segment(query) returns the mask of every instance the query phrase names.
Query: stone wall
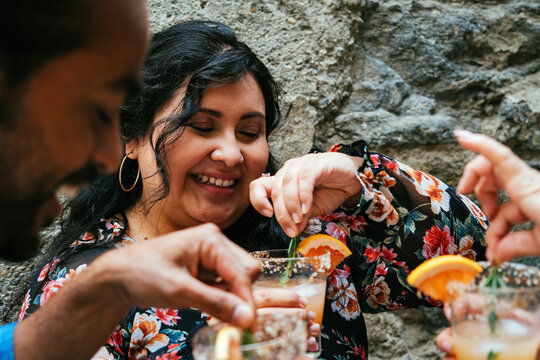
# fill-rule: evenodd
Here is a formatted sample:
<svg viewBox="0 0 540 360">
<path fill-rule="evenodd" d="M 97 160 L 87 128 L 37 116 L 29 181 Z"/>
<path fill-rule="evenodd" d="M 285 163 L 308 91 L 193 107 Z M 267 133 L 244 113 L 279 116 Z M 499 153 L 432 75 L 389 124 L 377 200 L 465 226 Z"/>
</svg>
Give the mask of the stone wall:
<svg viewBox="0 0 540 360">
<path fill-rule="evenodd" d="M 287 121 L 273 139 L 271 147 L 281 160 L 304 153 L 312 147 L 327 148 L 334 143 L 365 139 L 372 150 L 382 152 L 414 167 L 430 172 L 452 185 L 456 184 L 464 164 L 473 156 L 459 149 L 451 133 L 454 128 L 465 128 L 486 133 L 504 142 L 535 167 L 540 168 L 540 5 L 537 1 L 485 0 L 265 0 L 184 0 L 149 0 L 152 31 L 158 30 L 183 19 L 203 18 L 220 21 L 232 26 L 238 34 L 267 64 L 284 89 L 284 109 L 291 107 Z M 438 309 L 421 309 L 367 316 L 371 359 L 432 359 L 440 357 L 433 343 L 434 336 L 445 322 Z M 26 274 L 33 262 L 0 268 L 0 313 L 14 318 L 9 308 L 20 288 L 26 286 Z"/>
</svg>

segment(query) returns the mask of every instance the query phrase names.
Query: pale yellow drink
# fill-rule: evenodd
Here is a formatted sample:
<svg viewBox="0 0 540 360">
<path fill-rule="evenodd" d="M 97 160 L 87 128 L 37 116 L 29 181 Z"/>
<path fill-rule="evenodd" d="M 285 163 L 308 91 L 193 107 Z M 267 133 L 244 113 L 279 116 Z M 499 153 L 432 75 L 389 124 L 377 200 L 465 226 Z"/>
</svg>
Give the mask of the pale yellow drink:
<svg viewBox="0 0 540 360">
<path fill-rule="evenodd" d="M 533 327 L 513 319 L 498 319 L 495 334 L 491 334 L 489 327 L 486 321 L 478 320 L 465 320 L 454 326 L 454 349 L 457 360 L 488 360 L 490 352 L 498 355 L 492 359 L 501 360 L 536 360 L 536 356 L 540 340 L 539 334 L 535 332 Z"/>
<path fill-rule="evenodd" d="M 263 279 L 255 282 L 253 286 L 254 289 L 283 287 L 289 289 L 306 299 L 306 309 L 315 313 L 315 317 L 314 321 L 321 325 L 324 309 L 326 286 L 326 281 L 321 279 L 291 278 L 285 284 L 281 284 L 272 279 L 268 280 Z"/>
</svg>

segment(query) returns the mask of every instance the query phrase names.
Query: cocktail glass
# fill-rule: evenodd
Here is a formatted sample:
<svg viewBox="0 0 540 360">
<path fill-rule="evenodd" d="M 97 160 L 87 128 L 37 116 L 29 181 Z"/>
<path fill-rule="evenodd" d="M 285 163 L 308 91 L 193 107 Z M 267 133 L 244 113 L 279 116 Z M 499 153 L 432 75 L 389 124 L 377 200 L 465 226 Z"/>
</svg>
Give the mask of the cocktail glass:
<svg viewBox="0 0 540 360">
<path fill-rule="evenodd" d="M 450 303 L 452 314 L 452 324 L 454 340 L 454 350 L 457 360 L 536 360 L 540 341 L 540 287 L 505 287 L 495 290 L 479 286 L 473 286 L 462 291 L 460 295 Z"/>
<path fill-rule="evenodd" d="M 298 360 L 302 359 L 306 347 L 307 333 L 307 322 L 299 316 L 288 313 L 274 312 L 270 313 L 258 314 L 256 329 L 251 336 L 254 342 L 240 346 L 240 357 L 230 357 L 229 360 Z M 197 331 L 194 335 L 191 342 L 193 355 L 195 360 L 216 360 L 215 353 L 215 343 L 218 331 L 227 324 L 222 324 L 204 327 Z"/>
<path fill-rule="evenodd" d="M 288 257 L 288 250 L 282 249 L 278 250 L 258 251 L 250 253 L 260 261 L 262 270 L 260 275 L 253 285 L 253 289 L 272 288 L 281 287 L 289 289 L 294 291 L 307 300 L 306 309 L 315 313 L 315 322 L 322 326 L 322 322 L 326 290 L 327 271 L 330 266 L 330 254 L 327 253 L 316 256 L 304 257 Z M 316 347 L 308 349 L 305 355 L 316 359 L 321 354 L 321 340 L 320 335 L 316 337 Z"/>
</svg>

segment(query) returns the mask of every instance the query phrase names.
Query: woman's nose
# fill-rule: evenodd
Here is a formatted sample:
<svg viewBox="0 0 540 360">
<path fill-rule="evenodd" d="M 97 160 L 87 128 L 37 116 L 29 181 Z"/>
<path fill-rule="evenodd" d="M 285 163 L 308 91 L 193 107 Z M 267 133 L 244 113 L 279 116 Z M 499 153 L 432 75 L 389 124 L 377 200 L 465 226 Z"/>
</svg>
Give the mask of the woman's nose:
<svg viewBox="0 0 540 360">
<path fill-rule="evenodd" d="M 213 150 L 210 156 L 211 160 L 216 161 L 220 161 L 224 162 L 227 167 L 233 167 L 244 161 L 244 157 L 241 152 L 239 147 L 235 145 L 229 144 L 224 144 L 220 146 Z"/>
</svg>

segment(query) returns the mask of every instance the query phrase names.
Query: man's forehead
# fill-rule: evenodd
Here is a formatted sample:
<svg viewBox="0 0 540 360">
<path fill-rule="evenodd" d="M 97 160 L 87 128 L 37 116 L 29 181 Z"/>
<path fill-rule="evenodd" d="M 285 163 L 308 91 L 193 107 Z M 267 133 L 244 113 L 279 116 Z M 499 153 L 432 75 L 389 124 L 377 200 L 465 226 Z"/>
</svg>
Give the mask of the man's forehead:
<svg viewBox="0 0 540 360">
<path fill-rule="evenodd" d="M 128 97 L 136 94 L 140 92 L 141 88 L 141 84 L 139 76 L 135 75 L 124 75 L 111 82 L 107 84 L 107 88 L 114 91 L 123 92 L 127 93 Z"/>
</svg>

